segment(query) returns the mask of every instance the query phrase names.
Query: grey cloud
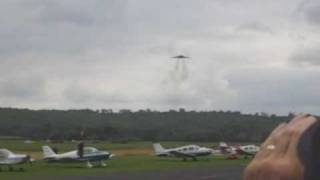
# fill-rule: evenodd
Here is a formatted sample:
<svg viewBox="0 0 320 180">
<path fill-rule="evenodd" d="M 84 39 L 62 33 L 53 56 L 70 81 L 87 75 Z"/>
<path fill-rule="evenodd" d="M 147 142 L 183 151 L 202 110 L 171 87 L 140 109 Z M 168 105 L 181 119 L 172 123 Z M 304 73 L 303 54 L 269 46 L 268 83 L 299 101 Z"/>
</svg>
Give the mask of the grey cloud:
<svg viewBox="0 0 320 180">
<path fill-rule="evenodd" d="M 315 0 L 305 0 L 298 6 L 297 10 L 298 12 L 303 14 L 303 15 L 309 23 L 316 25 L 320 25 L 320 5 L 319 1 Z"/>
<path fill-rule="evenodd" d="M 278 69 L 274 68 L 261 68 L 257 69 L 246 69 L 235 71 L 228 76 L 228 80 L 230 81 L 230 86 L 237 92 L 238 108 L 251 111 L 253 110 L 258 112 L 263 111 L 274 113 L 289 112 L 303 112 L 318 113 L 313 110 L 320 108 L 319 104 L 320 98 L 318 94 L 320 90 L 320 86 L 317 86 L 320 82 L 319 78 L 320 74 L 318 71 L 310 71 L 299 68 L 288 68 L 284 69 L 282 68 Z"/>
<path fill-rule="evenodd" d="M 296 51 L 299 51 L 292 55 L 292 57 L 290 58 L 290 62 L 295 63 L 293 64 L 304 65 L 319 66 L 320 64 L 320 53 L 319 55 L 320 49 L 320 45 L 310 48 L 303 48 Z"/>
<path fill-rule="evenodd" d="M 14 77 L 8 78 L 4 79 L 0 79 L 0 95 L 1 99 L 15 98 L 20 99 L 18 98 L 25 99 L 29 99 L 42 97 L 46 95 L 45 82 L 43 79 L 34 77 Z"/>
<path fill-rule="evenodd" d="M 50 1 L 36 1 L 34 0 L 33 5 L 38 7 L 39 11 L 38 18 L 44 23 L 68 23 L 77 25 L 85 27 L 96 26 L 118 23 L 117 21 L 123 21 L 123 17 L 127 13 L 125 13 L 127 2 L 126 0 L 119 1 L 115 0 L 101 1 L 102 0 L 81 1 L 77 0 L 61 1 L 56 0 Z"/>
<path fill-rule="evenodd" d="M 14 3 L 10 4 L 10 11 L 5 11 L 1 14 L 0 23 L 4 25 L 0 30 L 0 51 L 1 55 L 14 56 L 22 53 L 51 54 L 63 54 L 78 55 L 83 53 L 88 50 L 94 49 L 98 47 L 105 47 L 106 51 L 115 46 L 121 47 L 126 41 L 127 34 L 126 21 L 126 1 L 117 1 L 113 0 L 109 1 L 73 1 L 50 1 L 35 0 L 28 2 L 18 1 Z M 12 17 L 9 22 L 6 18 Z M 1 7 L 6 7 L 7 4 Z"/>
<path fill-rule="evenodd" d="M 72 23 L 85 26 L 94 24 L 94 17 L 93 17 L 89 14 L 85 14 L 85 13 L 78 10 L 77 11 L 67 8 L 60 4 L 56 3 L 51 3 L 42 8 L 40 13 L 39 15 L 43 23 Z"/>
<path fill-rule="evenodd" d="M 96 89 L 92 89 L 88 87 L 86 87 L 84 82 L 80 82 L 76 83 L 71 83 L 66 87 L 65 88 L 62 93 L 64 99 L 68 102 L 72 104 L 92 104 L 97 103 L 98 105 L 110 103 L 112 104 L 117 103 L 127 103 L 131 101 L 132 99 L 125 94 L 121 94 L 121 91 L 115 92 L 117 91 L 110 92 L 105 89 L 105 91 L 102 90 L 97 88 Z"/>
<path fill-rule="evenodd" d="M 263 33 L 270 33 L 272 34 L 273 32 L 270 27 L 261 23 L 256 22 L 252 22 L 252 23 L 243 24 L 237 27 L 236 30 L 237 31 L 243 32 L 244 31 L 262 32 Z"/>
<path fill-rule="evenodd" d="M 307 14 L 306 14 L 309 21 L 314 23 L 318 25 L 320 25 L 320 5 L 317 5 L 319 6 L 311 7 L 307 10 Z"/>
</svg>

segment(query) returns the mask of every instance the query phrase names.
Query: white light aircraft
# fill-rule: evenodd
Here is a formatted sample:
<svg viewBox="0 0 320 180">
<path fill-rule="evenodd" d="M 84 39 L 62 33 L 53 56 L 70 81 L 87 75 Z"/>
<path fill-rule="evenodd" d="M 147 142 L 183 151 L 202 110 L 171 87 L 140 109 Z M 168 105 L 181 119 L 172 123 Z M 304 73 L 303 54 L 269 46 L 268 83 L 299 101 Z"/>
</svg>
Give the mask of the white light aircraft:
<svg viewBox="0 0 320 180">
<path fill-rule="evenodd" d="M 13 166 L 28 163 L 32 164 L 32 160 L 30 156 L 25 154 L 16 154 L 12 152 L 7 149 L 0 149 L 0 171 L 2 171 L 1 165 L 2 166 L 7 166 L 9 171 L 14 171 L 14 170 Z M 21 171 L 25 170 L 23 168 L 19 168 L 20 172 Z"/>
<path fill-rule="evenodd" d="M 153 145 L 156 157 L 157 156 L 171 156 L 183 158 L 184 162 L 185 160 L 186 162 L 187 158 L 191 158 L 193 160 L 197 160 L 197 157 L 204 156 L 208 156 L 212 154 L 213 152 L 213 150 L 209 148 L 203 147 L 201 147 L 197 145 L 188 145 L 176 148 L 168 149 L 163 148 L 160 143 L 155 143 Z"/>
<path fill-rule="evenodd" d="M 106 151 L 101 151 L 93 147 L 87 147 L 79 146 L 78 150 L 76 150 L 60 154 L 55 153 L 49 146 L 43 146 L 42 148 L 44 156 L 44 161 L 45 159 L 48 163 L 52 163 L 79 162 L 84 162 L 88 163 L 86 164 L 88 168 L 92 168 L 93 167 L 92 162 L 100 162 L 101 167 L 105 167 L 107 165 L 103 162 L 106 160 L 111 159 L 114 155 Z"/>
<path fill-rule="evenodd" d="M 223 142 L 219 143 L 220 149 L 221 154 L 231 155 L 228 157 L 233 157 L 237 155 L 241 155 L 245 156 L 245 158 L 249 156 L 254 156 L 260 151 L 260 147 L 253 144 L 241 146 L 230 146 Z"/>
</svg>

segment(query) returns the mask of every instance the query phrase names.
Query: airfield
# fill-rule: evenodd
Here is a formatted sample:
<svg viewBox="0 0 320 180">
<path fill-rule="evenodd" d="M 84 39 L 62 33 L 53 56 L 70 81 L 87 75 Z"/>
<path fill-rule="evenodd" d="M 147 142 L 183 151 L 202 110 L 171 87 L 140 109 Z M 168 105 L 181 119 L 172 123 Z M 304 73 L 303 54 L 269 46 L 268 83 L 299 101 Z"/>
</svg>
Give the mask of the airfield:
<svg viewBox="0 0 320 180">
<path fill-rule="evenodd" d="M 63 180 L 71 179 L 88 180 L 113 179 L 117 180 L 160 179 L 213 179 L 217 180 L 222 179 L 240 179 L 243 170 L 250 160 L 241 158 L 237 160 L 227 160 L 221 156 L 211 156 L 208 158 L 201 158 L 197 161 L 190 160 L 185 162 L 178 158 L 170 157 L 155 157 L 151 142 L 110 143 L 102 142 L 87 143 L 86 146 L 92 146 L 102 150 L 106 150 L 111 152 L 117 156 L 106 162 L 108 167 L 98 167 L 90 169 L 86 168 L 85 164 L 81 163 L 71 164 L 49 164 L 38 160 L 42 158 L 41 146 L 46 144 L 58 148 L 60 152 L 72 150 L 76 147 L 77 143 L 67 142 L 56 144 L 49 144 L 43 141 L 27 144 L 19 140 L 1 140 L 0 144 L 17 153 L 25 153 L 30 155 L 36 160 L 31 167 L 27 164 L 19 166 L 24 168 L 24 172 L 15 171 L 10 173 L 5 166 L 0 174 L 0 179 L 7 180 L 52 180 L 56 179 Z M 189 142 L 162 142 L 165 147 L 175 147 L 191 143 Z M 196 143 L 199 145 L 210 147 L 216 147 L 216 143 Z"/>
</svg>

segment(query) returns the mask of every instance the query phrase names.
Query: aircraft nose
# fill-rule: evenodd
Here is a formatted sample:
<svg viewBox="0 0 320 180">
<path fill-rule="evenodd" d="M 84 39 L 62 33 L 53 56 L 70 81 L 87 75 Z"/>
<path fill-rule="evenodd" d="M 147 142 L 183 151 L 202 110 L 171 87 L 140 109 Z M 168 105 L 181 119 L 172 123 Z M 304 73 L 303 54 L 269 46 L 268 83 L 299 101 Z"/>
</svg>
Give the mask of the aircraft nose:
<svg viewBox="0 0 320 180">
<path fill-rule="evenodd" d="M 114 156 L 116 155 L 111 153 L 109 157 L 110 159 L 114 157 L 116 157 Z"/>
<path fill-rule="evenodd" d="M 104 150 L 104 154 L 110 159 L 114 157 L 115 155 L 109 152 L 105 151 Z"/>
</svg>

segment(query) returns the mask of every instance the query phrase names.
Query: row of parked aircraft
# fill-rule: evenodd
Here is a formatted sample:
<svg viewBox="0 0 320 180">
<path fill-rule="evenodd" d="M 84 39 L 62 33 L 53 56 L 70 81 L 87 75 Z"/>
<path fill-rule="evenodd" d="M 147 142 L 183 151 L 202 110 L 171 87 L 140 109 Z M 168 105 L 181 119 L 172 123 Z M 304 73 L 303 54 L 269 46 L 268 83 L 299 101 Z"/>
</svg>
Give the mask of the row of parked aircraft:
<svg viewBox="0 0 320 180">
<path fill-rule="evenodd" d="M 213 154 L 220 155 L 226 155 L 227 159 L 234 159 L 238 157 L 238 155 L 250 156 L 254 156 L 260 149 L 257 145 L 235 146 L 229 146 L 225 143 L 221 142 L 219 146 L 219 150 L 215 150 L 207 147 L 201 147 L 197 145 L 188 145 L 170 149 L 166 149 L 159 143 L 153 144 L 154 151 L 156 156 L 164 157 L 169 156 L 181 158 L 185 161 L 188 159 L 197 160 L 198 157 L 209 156 Z M 107 165 L 103 162 L 110 159 L 115 155 L 111 153 L 106 151 L 101 151 L 93 147 L 84 147 L 84 143 L 80 143 L 77 150 L 72 151 L 60 154 L 56 153 L 53 149 L 48 146 L 42 146 L 43 156 L 43 160 L 49 163 L 60 163 L 81 162 L 85 162 L 88 168 L 92 168 L 94 163 L 104 167 Z M 13 166 L 16 165 L 29 163 L 31 166 L 34 160 L 28 155 L 24 154 L 16 154 L 6 149 L 0 149 L 0 171 L 2 171 L 1 166 L 7 166 L 10 172 L 14 170 Z M 23 169 L 21 168 L 18 170 L 23 171 Z"/>
<path fill-rule="evenodd" d="M 166 149 L 161 146 L 161 144 L 157 143 L 153 144 L 154 149 L 156 157 L 157 156 L 172 156 L 182 158 L 185 162 L 189 157 L 193 160 L 197 160 L 197 157 L 208 156 L 213 154 L 220 155 L 224 155 L 229 159 L 237 159 L 239 155 L 240 156 L 244 156 L 246 158 L 249 156 L 253 157 L 260 149 L 260 147 L 252 144 L 253 145 L 237 146 L 228 146 L 226 143 L 222 142 L 219 144 L 219 148 L 220 149 L 216 150 L 206 147 L 201 147 L 197 145 L 189 145 L 171 149 Z"/>
<path fill-rule="evenodd" d="M 107 165 L 103 162 L 110 159 L 115 155 L 111 153 L 106 151 L 101 151 L 93 147 L 84 147 L 84 143 L 80 143 L 77 150 L 59 154 L 54 151 L 53 149 L 48 146 L 42 146 L 43 158 L 44 159 L 40 159 L 49 163 L 64 163 L 81 162 L 85 162 L 88 168 L 92 168 L 94 163 L 104 167 Z M 23 154 L 16 154 L 12 152 L 7 149 L 0 149 L 0 171 L 2 171 L 1 166 L 7 166 L 10 172 L 14 170 L 13 166 L 16 165 L 28 163 L 31 165 L 34 161 L 29 155 Z M 19 170 L 24 171 L 21 167 Z"/>
</svg>

